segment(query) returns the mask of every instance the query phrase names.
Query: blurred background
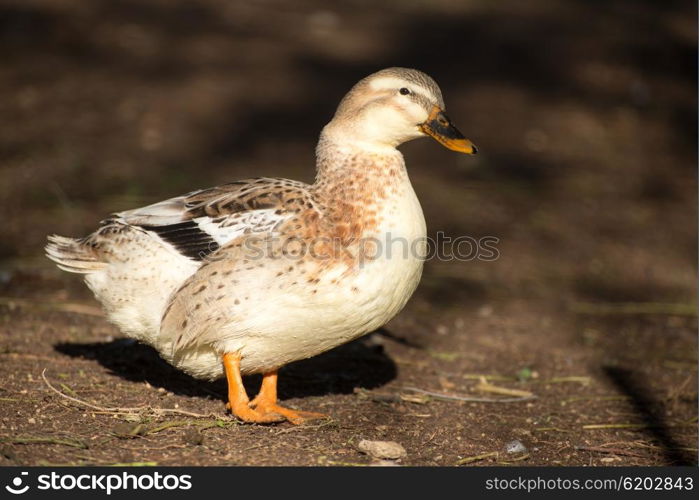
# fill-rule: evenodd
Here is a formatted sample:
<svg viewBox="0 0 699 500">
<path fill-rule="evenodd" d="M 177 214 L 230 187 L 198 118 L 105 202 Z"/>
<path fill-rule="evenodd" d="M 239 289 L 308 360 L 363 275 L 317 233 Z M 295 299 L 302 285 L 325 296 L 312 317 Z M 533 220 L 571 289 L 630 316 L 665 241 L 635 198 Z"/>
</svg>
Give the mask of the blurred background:
<svg viewBox="0 0 699 500">
<path fill-rule="evenodd" d="M 423 0 L 318 2 L 195 0 L 1 0 L 0 7 L 0 207 L 3 217 L 0 246 L 0 308 L 14 300 L 94 302 L 76 277 L 60 272 L 42 255 L 46 234 L 85 236 L 110 212 L 137 207 L 196 189 L 253 176 L 279 176 L 311 182 L 314 176 L 314 146 L 322 126 L 330 120 L 340 99 L 358 79 L 387 66 L 409 66 L 427 72 L 440 84 L 451 120 L 480 148 L 476 157 L 455 154 L 426 139 L 401 147 L 431 234 L 496 236 L 500 258 L 493 262 L 428 262 L 419 292 L 389 328 L 393 333 L 445 351 L 462 353 L 463 370 L 514 370 L 528 365 L 553 372 L 573 362 L 618 390 L 628 390 L 607 368 L 641 369 L 642 383 L 663 395 L 684 383 L 675 415 L 696 405 L 696 361 L 697 189 L 697 3 L 690 0 L 553 1 Z M 644 404 L 628 407 L 642 419 L 657 418 L 667 410 L 642 410 L 648 398 L 639 400 Z M 8 316 L 3 326 L 8 334 L 16 327 L 17 316 Z M 649 435 L 669 449 L 677 444 Z M 688 461 L 666 453 L 667 461 Z"/>
</svg>

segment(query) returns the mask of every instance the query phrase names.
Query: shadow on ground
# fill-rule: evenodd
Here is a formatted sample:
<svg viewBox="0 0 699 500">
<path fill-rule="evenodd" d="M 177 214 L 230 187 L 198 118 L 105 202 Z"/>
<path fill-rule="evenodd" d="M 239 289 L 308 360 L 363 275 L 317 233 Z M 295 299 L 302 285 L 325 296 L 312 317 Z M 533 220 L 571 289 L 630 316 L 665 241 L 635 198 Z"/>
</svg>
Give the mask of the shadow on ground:
<svg viewBox="0 0 699 500">
<path fill-rule="evenodd" d="M 663 416 L 662 404 L 653 397 L 647 389 L 648 383 L 639 372 L 616 367 L 604 367 L 604 373 L 618 389 L 620 393 L 628 396 L 635 413 L 643 422 L 647 426 L 646 433 L 662 447 L 663 452 L 666 463 L 670 465 L 696 465 L 697 461 L 695 454 L 681 448 L 680 444 L 672 437 L 672 432 Z"/>
<path fill-rule="evenodd" d="M 280 371 L 279 384 L 280 399 L 352 393 L 356 387 L 368 389 L 379 387 L 393 380 L 397 374 L 396 364 L 384 353 L 381 345 L 373 342 L 371 335 L 312 358 L 296 362 L 285 367 Z M 226 400 L 226 380 L 210 382 L 198 380 L 176 369 L 163 360 L 153 348 L 129 339 L 118 339 L 108 342 L 78 343 L 59 343 L 54 346 L 55 350 L 68 356 L 95 360 L 115 375 L 132 382 L 146 382 L 152 386 L 180 395 Z M 260 376 L 246 377 L 245 383 L 249 394 L 256 394 L 260 383 Z"/>
</svg>

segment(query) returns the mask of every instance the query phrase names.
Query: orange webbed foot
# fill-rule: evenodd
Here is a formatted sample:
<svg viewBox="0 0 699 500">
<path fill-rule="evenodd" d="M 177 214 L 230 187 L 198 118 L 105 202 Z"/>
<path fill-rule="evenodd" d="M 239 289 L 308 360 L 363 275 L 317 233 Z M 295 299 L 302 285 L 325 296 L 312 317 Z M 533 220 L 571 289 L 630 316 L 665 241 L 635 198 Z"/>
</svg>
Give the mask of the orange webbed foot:
<svg viewBox="0 0 699 500">
<path fill-rule="evenodd" d="M 277 371 L 264 374 L 261 388 L 259 394 L 248 404 L 257 411 L 264 415 L 276 414 L 281 416 L 285 419 L 294 424 L 299 425 L 310 419 L 328 418 L 325 414 L 298 410 L 294 410 L 280 406 L 277 402 Z"/>
<path fill-rule="evenodd" d="M 248 404 L 237 405 L 232 409 L 230 403 L 227 403 L 226 406 L 234 416 L 244 422 L 251 423 L 275 423 L 285 421 L 286 417 L 280 414 L 269 412 L 261 412 L 256 409 L 251 408 Z"/>
<path fill-rule="evenodd" d="M 275 403 L 265 402 L 256 404 L 255 411 L 259 412 L 263 415 L 277 415 L 293 424 L 298 425 L 305 423 L 308 420 L 325 418 L 329 417 L 327 415 L 320 413 L 299 410 L 295 410 L 281 406 Z"/>
<path fill-rule="evenodd" d="M 264 374 L 261 388 L 259 394 L 250 402 L 242 382 L 240 371 L 240 354 L 223 354 L 223 362 L 229 389 L 228 393 L 229 401 L 226 406 L 237 417 L 244 422 L 259 423 L 272 423 L 286 420 L 296 425 L 302 424 L 307 420 L 322 418 L 328 417 L 319 413 L 296 410 L 283 407 L 277 404 L 277 370 Z"/>
</svg>

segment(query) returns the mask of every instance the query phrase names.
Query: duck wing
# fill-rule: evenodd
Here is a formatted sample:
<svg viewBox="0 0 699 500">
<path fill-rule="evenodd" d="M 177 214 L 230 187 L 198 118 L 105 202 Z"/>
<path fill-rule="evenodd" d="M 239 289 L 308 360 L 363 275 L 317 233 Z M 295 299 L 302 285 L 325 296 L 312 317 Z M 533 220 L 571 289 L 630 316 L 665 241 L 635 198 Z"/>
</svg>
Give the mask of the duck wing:
<svg viewBox="0 0 699 500">
<path fill-rule="evenodd" d="M 103 226 L 116 223 L 139 227 L 153 234 L 176 249 L 179 253 L 195 261 L 201 261 L 220 248 L 241 235 L 250 233 L 273 232 L 277 227 L 302 209 L 315 208 L 315 202 L 309 192 L 309 186 L 304 183 L 285 179 L 261 177 L 243 180 L 211 188 L 195 191 L 141 208 L 117 213 L 111 218 L 103 222 Z"/>
</svg>

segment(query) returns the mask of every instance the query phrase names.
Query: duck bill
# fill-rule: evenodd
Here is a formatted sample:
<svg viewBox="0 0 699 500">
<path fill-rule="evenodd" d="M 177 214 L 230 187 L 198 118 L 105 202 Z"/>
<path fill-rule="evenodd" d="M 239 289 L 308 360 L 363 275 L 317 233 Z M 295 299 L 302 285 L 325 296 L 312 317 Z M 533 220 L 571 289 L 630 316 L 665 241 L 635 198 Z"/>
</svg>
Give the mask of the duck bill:
<svg viewBox="0 0 699 500">
<path fill-rule="evenodd" d="M 462 135 L 460 131 L 453 125 L 442 109 L 436 106 L 434 106 L 427 120 L 419 126 L 420 130 L 433 138 L 448 149 L 468 154 L 476 154 L 477 150 L 476 146 Z"/>
</svg>

